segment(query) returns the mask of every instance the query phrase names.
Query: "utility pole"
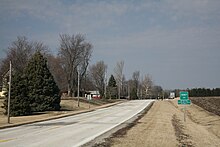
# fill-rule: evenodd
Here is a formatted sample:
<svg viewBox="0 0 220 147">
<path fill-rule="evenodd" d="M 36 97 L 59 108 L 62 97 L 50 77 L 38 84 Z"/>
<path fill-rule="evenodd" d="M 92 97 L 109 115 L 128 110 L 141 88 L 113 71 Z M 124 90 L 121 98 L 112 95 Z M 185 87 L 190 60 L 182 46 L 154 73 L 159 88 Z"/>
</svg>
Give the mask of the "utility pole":
<svg viewBox="0 0 220 147">
<path fill-rule="evenodd" d="M 104 94 L 105 100 L 107 96 L 106 92 L 107 94 L 107 69 L 105 69 L 105 78 L 104 82 L 105 80 L 104 89 Z"/>
<path fill-rule="evenodd" d="M 120 79 L 118 89 L 118 99 L 120 99 L 121 91 L 121 77 Z"/>
<path fill-rule="evenodd" d="M 130 82 L 128 80 L 128 86 L 127 84 L 128 88 L 128 97 L 130 100 Z"/>
<path fill-rule="evenodd" d="M 10 64 L 9 77 L 9 86 L 8 99 L 8 123 L 10 123 L 10 104 L 11 90 L 11 79 L 12 67 L 11 62 L 10 60 Z"/>
<path fill-rule="evenodd" d="M 78 107 L 80 107 L 79 100 L 79 92 L 80 82 L 80 78 L 79 67 L 77 71 L 78 75 L 78 84 L 77 95 L 78 103 Z"/>
</svg>

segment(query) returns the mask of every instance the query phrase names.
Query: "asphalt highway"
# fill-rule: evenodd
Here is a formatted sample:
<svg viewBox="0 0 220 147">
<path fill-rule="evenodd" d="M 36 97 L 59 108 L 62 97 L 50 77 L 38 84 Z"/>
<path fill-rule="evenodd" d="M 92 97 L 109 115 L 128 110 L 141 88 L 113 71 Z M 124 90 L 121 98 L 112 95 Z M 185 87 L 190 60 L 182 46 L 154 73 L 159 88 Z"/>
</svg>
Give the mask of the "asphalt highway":
<svg viewBox="0 0 220 147">
<path fill-rule="evenodd" d="M 36 123 L 10 128 L 0 130 L 0 147 L 15 147 L 13 146 L 20 147 L 47 147 L 51 146 L 56 147 L 61 147 L 59 146 L 65 147 L 80 146 L 92 140 L 106 132 L 112 129 L 141 112 L 143 110 L 153 101 L 151 100 L 135 100 L 122 103 L 109 107 L 101 109 L 96 110 L 91 112 L 85 113 L 53 120 Z"/>
</svg>

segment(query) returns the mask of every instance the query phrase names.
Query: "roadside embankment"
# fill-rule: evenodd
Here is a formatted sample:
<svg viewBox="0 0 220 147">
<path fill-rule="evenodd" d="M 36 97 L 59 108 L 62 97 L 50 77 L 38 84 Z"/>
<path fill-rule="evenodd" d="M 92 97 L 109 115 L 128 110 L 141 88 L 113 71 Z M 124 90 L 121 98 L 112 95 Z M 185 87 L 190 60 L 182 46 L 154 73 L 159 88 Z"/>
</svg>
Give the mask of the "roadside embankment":
<svg viewBox="0 0 220 147">
<path fill-rule="evenodd" d="M 122 147 L 145 146 L 167 146 L 171 147 L 180 146 L 193 146 L 197 147 L 216 146 L 220 146 L 220 116 L 213 114 L 194 104 L 189 105 L 191 106 L 186 106 L 186 122 L 184 122 L 184 109 L 183 111 L 184 106 L 177 105 L 177 99 L 173 100 L 155 101 L 154 105 L 151 108 L 146 115 L 145 115 L 130 129 L 128 129 L 125 135 L 119 136 L 115 138 L 111 138 L 111 146 L 116 147 Z"/>
</svg>

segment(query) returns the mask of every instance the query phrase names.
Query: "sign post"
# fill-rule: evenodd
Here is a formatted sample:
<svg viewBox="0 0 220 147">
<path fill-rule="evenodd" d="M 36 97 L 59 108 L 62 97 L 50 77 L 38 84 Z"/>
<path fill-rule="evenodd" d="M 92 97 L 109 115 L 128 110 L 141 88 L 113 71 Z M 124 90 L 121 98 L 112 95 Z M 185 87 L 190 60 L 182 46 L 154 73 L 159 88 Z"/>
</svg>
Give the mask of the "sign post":
<svg viewBox="0 0 220 147">
<path fill-rule="evenodd" d="M 187 91 L 181 91 L 180 94 L 180 100 L 178 100 L 178 105 L 184 105 L 184 123 L 186 120 L 186 113 L 185 115 L 186 111 L 186 105 L 190 105 L 191 103 L 190 99 L 189 101 L 189 96 L 187 95 L 189 95 Z"/>
</svg>

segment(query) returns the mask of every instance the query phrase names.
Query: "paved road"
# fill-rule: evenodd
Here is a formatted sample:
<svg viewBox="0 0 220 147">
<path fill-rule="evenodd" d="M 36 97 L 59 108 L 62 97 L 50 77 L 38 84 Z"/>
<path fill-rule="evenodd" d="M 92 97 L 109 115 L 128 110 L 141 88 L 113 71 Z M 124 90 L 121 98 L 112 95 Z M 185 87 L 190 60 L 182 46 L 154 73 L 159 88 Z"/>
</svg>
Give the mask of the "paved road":
<svg viewBox="0 0 220 147">
<path fill-rule="evenodd" d="M 42 147 L 46 147 L 50 146 L 57 147 L 79 146 L 84 144 L 90 141 L 104 133 L 108 131 L 134 116 L 140 112 L 153 101 L 149 100 L 133 100 L 135 101 L 130 101 L 123 103 L 110 107 L 90 112 L 72 116 L 59 119 L 26 125 L 21 126 L 12 128 L 4 129 L 0 130 L 0 146 L 8 146 L 6 147 L 15 146 Z"/>
</svg>

